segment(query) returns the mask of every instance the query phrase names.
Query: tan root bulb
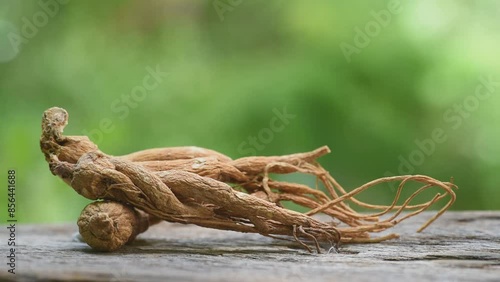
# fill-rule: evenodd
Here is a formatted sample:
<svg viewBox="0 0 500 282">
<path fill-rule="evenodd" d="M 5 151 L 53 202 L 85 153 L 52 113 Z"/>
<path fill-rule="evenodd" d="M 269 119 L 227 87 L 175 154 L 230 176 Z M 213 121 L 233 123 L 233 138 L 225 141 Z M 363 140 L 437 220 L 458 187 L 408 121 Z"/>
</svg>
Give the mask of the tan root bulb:
<svg viewBox="0 0 500 282">
<path fill-rule="evenodd" d="M 118 202 L 110 201 L 98 201 L 89 204 L 83 209 L 77 222 L 81 236 L 85 242 L 95 250 L 104 251 L 113 251 L 118 249 L 127 243 L 133 241 L 137 235 L 147 230 L 149 226 L 160 221 L 145 213 L 137 210 L 130 206 Z"/>
</svg>

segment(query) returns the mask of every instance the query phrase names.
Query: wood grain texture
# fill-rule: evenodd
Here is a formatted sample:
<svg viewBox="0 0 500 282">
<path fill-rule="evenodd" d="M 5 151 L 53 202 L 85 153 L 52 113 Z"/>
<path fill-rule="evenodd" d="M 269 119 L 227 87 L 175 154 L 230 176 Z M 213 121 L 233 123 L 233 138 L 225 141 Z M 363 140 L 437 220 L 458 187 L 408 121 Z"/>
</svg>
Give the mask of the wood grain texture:
<svg viewBox="0 0 500 282">
<path fill-rule="evenodd" d="M 0 274 L 0 281 L 31 281 L 38 280 L 61 281 L 273 281 L 469 281 L 500 281 L 500 211 L 488 212 L 448 212 L 422 233 L 414 232 L 431 214 L 425 213 L 396 226 L 393 230 L 401 235 L 401 239 L 375 244 L 342 245 L 338 254 L 309 254 L 294 243 L 275 240 L 258 235 L 208 229 L 189 225 L 162 223 L 141 234 L 135 242 L 113 253 L 100 253 L 92 250 L 86 244 L 73 239 L 78 229 L 77 224 L 49 225 L 18 225 L 16 241 L 19 245 L 17 253 L 16 275 L 9 274 L 4 262 Z M 1 256 L 6 260 L 7 245 L 3 243 Z M 1 236 L 5 238 L 6 227 L 2 226 Z"/>
</svg>

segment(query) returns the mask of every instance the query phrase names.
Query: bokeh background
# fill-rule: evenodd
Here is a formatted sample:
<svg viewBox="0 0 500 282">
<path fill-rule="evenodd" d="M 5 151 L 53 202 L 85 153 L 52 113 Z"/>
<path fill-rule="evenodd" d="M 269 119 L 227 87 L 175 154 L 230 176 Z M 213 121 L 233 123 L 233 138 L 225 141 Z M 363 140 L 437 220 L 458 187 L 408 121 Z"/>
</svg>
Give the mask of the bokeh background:
<svg viewBox="0 0 500 282">
<path fill-rule="evenodd" d="M 353 188 L 378 177 L 407 173 L 428 175 L 446 181 L 452 177 L 460 188 L 454 210 L 498 209 L 500 205 L 499 171 L 500 167 L 500 55 L 500 1 L 304 1 L 276 0 L 156 1 L 133 0 L 111 1 L 1 0 L 0 5 L 0 154 L 2 176 L 7 179 L 7 169 L 17 169 L 17 218 L 23 222 L 75 221 L 83 207 L 88 202 L 51 174 L 39 148 L 40 123 L 43 110 L 53 106 L 64 107 L 71 115 L 65 133 L 69 135 L 88 135 L 105 152 L 116 155 L 153 147 L 193 145 L 215 149 L 235 158 L 250 154 L 269 155 L 308 151 L 327 144 L 333 152 L 320 161 L 344 187 Z M 394 187 L 382 185 L 363 197 L 373 202 L 388 202 L 394 193 Z M 154 71 L 160 72 L 157 85 L 139 95 L 143 80 Z M 270 130 L 270 121 L 285 110 L 289 117 L 279 130 Z M 0 197 L 1 217 L 6 217 L 6 183 Z M 250 143 L 253 135 L 258 143 Z"/>
</svg>

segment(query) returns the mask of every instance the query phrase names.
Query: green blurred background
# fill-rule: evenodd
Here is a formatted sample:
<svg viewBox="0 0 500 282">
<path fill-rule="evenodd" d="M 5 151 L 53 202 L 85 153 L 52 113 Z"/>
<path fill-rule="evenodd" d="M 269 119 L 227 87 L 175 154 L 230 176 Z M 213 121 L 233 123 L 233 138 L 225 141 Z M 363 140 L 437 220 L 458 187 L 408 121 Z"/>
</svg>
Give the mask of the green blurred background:
<svg viewBox="0 0 500 282">
<path fill-rule="evenodd" d="M 246 0 L 188 1 L 54 1 L 4 1 L 0 3 L 0 152 L 2 175 L 7 179 L 7 169 L 17 169 L 17 218 L 23 222 L 75 221 L 83 207 L 88 202 L 51 174 L 39 148 L 40 123 L 43 110 L 53 106 L 64 107 L 71 115 L 65 133 L 69 135 L 88 134 L 104 152 L 117 155 L 152 147 L 193 145 L 215 149 L 235 158 L 250 154 L 269 155 L 308 151 L 327 144 L 333 153 L 319 160 L 344 187 L 353 188 L 378 177 L 400 174 L 426 174 L 444 181 L 453 177 L 460 189 L 453 209 L 496 209 L 500 207 L 499 171 L 500 167 L 500 97 L 500 55 L 500 1 L 403 1 L 398 4 L 388 1 L 256 1 Z M 373 202 L 387 202 L 395 192 L 393 187 L 383 185 L 364 197 Z M 139 91 L 152 68 L 163 72 L 158 83 L 144 92 Z M 290 119 L 271 128 L 273 117 L 285 110 Z M 2 219 L 6 216 L 6 188 L 5 184 L 0 203 Z"/>
</svg>

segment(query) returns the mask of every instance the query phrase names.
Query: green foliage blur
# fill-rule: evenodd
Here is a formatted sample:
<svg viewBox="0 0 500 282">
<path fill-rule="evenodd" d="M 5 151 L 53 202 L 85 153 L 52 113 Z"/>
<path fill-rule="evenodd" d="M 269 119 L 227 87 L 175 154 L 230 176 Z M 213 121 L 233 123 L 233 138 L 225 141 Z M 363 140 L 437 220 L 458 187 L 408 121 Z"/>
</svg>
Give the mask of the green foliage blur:
<svg viewBox="0 0 500 282">
<path fill-rule="evenodd" d="M 343 186 L 352 189 L 381 176 L 404 174 L 425 174 L 447 182 L 452 177 L 459 188 L 454 209 L 499 209 L 500 130 L 500 55 L 500 1 L 327 1 L 243 0 L 189 1 L 183 0 L 65 1 L 47 0 L 27 1 L 5 0 L 0 3 L 0 152 L 3 187 L 0 193 L 0 218 L 7 216 L 7 169 L 15 169 L 17 177 L 17 218 L 23 222 L 46 222 L 75 221 L 85 204 L 89 202 L 51 174 L 39 148 L 40 124 L 43 111 L 52 106 L 64 107 L 70 114 L 66 135 L 88 135 L 106 153 L 118 155 L 153 147 L 196 145 L 220 151 L 234 158 L 252 154 L 271 155 L 308 151 L 327 144 L 333 152 L 319 160 Z M 395 191 L 390 185 L 383 185 L 365 194 L 363 199 L 379 203 L 389 203 Z M 314 183 L 293 174 L 289 179 Z"/>
</svg>

